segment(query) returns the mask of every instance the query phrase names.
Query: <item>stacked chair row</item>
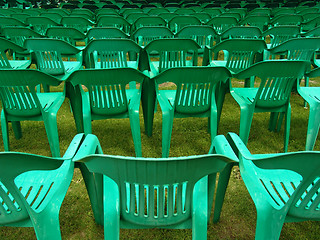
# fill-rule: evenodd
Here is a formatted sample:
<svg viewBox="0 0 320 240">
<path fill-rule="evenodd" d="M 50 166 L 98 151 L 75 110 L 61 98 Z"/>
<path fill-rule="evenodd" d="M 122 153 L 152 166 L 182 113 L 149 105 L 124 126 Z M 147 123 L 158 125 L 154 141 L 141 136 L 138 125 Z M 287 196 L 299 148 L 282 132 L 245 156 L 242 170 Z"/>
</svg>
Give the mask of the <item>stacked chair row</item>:
<svg viewBox="0 0 320 240">
<path fill-rule="evenodd" d="M 141 10 L 131 9 L 125 10 L 121 15 L 113 10 L 107 9 L 103 9 L 94 14 L 91 10 L 81 9 L 76 9 L 71 12 L 61 9 L 55 9 L 38 11 L 34 9 L 25 10 L 21 13 L 17 13 L 9 9 L 0 9 L 0 14 L 4 15 L 0 17 L 0 27 L 14 26 L 27 27 L 31 28 L 40 34 L 44 35 L 48 27 L 58 26 L 71 27 L 77 28 L 81 33 L 87 33 L 90 28 L 97 27 L 115 27 L 119 28 L 127 34 L 131 34 L 137 29 L 143 26 L 162 26 L 167 27 L 176 34 L 182 27 L 189 25 L 203 25 L 212 27 L 220 34 L 229 27 L 234 26 L 254 26 L 259 27 L 262 32 L 271 27 L 283 25 L 288 25 L 299 26 L 303 32 L 305 32 L 319 26 L 320 19 L 318 6 L 313 8 L 302 9 L 296 13 L 294 8 L 281 8 L 277 11 L 272 11 L 268 8 L 258 8 L 248 12 L 243 9 L 231 9 L 223 13 L 220 9 L 210 9 L 199 12 L 191 10 L 179 13 L 179 9 L 172 13 L 165 9 L 163 11 L 157 8 L 146 13 Z"/>
<path fill-rule="evenodd" d="M 319 219 L 319 183 L 318 162 L 319 152 L 298 152 L 274 154 L 251 154 L 237 134 L 230 133 L 225 137 L 221 135 L 215 137 L 207 155 L 172 158 L 140 158 L 104 155 L 97 137 L 91 134 L 77 134 L 62 158 L 50 158 L 31 154 L 11 152 L 0 153 L 1 169 L 0 168 L 1 226 L 33 227 L 38 239 L 61 239 L 59 220 L 60 208 L 72 179 L 74 167 L 80 168 L 86 185 L 96 223 L 104 226 L 104 239 L 120 239 L 120 228 L 140 229 L 149 228 L 192 229 L 192 239 L 207 239 L 207 226 L 209 222 L 212 206 L 214 206 L 213 222 L 218 222 L 222 208 L 231 170 L 234 165 L 239 164 L 241 176 L 255 204 L 257 212 L 256 239 L 279 239 L 284 222 L 296 222 Z M 217 189 L 215 194 L 216 175 L 219 174 Z"/>
<path fill-rule="evenodd" d="M 314 55 L 320 47 L 320 39 L 311 37 L 291 39 L 268 50 L 264 41 L 257 39 L 227 39 L 212 47 L 205 47 L 202 59 L 199 56 L 201 48 L 193 39 L 155 39 L 143 48 L 131 40 L 125 39 L 93 39 L 83 51 L 62 40 L 30 38 L 25 40 L 25 47 L 28 51 L 24 53 L 22 48 L 6 39 L 1 39 L 2 53 L 2 68 L 7 70 L 0 71 L 2 84 L 8 89 L 1 95 L 4 108 L 2 120 L 2 127 L 5 150 L 9 149 L 7 124 L 11 121 L 17 138 L 21 137 L 20 120 L 44 120 L 53 156 L 59 156 L 59 143 L 56 124 L 56 114 L 66 95 L 70 100 L 78 132 L 91 133 L 91 120 L 129 117 L 137 156 L 142 156 L 139 117 L 140 99 L 142 103 L 146 134 L 150 136 L 152 132 L 155 107 L 158 102 L 163 114 L 162 156 L 168 158 L 169 154 L 173 117 L 209 117 L 209 127 L 212 138 L 216 135 L 225 95 L 229 91 L 241 108 L 240 125 L 240 137 L 247 144 L 253 112 L 271 112 L 269 130 L 279 131 L 285 115 L 284 152 L 288 149 L 291 113 L 290 106 L 290 94 L 293 87 L 297 86 L 298 91 L 310 105 L 311 100 L 302 92 L 310 92 L 308 85 L 308 78 L 312 62 L 316 62 Z M 312 151 L 319 127 L 317 118 L 309 118 L 308 134 L 306 148 Z M 165 82 L 172 82 L 177 86 L 176 90 L 161 90 L 157 86 Z M 245 88 L 237 88 L 232 86 L 231 76 L 245 81 Z M 65 81 L 64 92 L 49 92 L 50 86 L 56 86 Z M 7 60 L 6 49 L 11 49 L 20 60 Z M 40 71 L 25 68 L 29 66 L 33 60 Z M 317 91 L 313 90 L 313 103 L 317 104 Z M 319 72 L 316 67 L 310 74 L 315 77 Z M 305 87 L 300 87 L 300 81 L 304 77 Z M 41 84 L 44 92 L 35 92 Z M 19 98 L 15 97 L 17 92 L 23 93 Z M 30 94 L 29 98 L 34 100 L 25 99 L 25 94 Z M 30 52 L 32 57 L 24 60 Z M 13 81 L 17 87 L 13 88 Z M 280 57 L 286 59 L 276 60 Z M 203 67 L 199 63 L 201 59 Z M 82 70 L 83 65 L 87 68 Z M 268 56 L 267 60 L 262 58 Z"/>
<path fill-rule="evenodd" d="M 19 0 L 19 7 L 27 8 L 31 7 L 39 7 L 44 9 L 48 9 L 60 7 L 67 9 L 72 9 L 83 8 L 88 9 L 94 11 L 101 8 L 107 8 L 119 10 L 128 8 L 131 9 L 144 9 L 146 10 L 156 8 L 163 7 L 171 9 L 184 8 L 190 8 L 194 9 L 218 7 L 230 9 L 231 8 L 241 8 L 252 9 L 262 7 L 274 8 L 281 7 L 287 7 L 306 6 L 311 7 L 316 5 L 318 1 L 299 0 L 293 1 L 284 1 L 280 0 L 271 2 L 264 0 L 260 1 L 252 0 L 245 1 L 241 0 L 234 0 L 224 1 L 220 0 L 210 1 L 206 0 L 196 1 L 180 1 L 174 0 L 168 1 L 154 0 L 150 1 L 138 0 L 115 0 L 106 0 L 96 1 L 90 0 L 78 1 L 74 0 L 68 1 L 39 1 L 31 0 L 23 1 Z M 12 2 L 11 5 L 12 8 Z"/>
</svg>

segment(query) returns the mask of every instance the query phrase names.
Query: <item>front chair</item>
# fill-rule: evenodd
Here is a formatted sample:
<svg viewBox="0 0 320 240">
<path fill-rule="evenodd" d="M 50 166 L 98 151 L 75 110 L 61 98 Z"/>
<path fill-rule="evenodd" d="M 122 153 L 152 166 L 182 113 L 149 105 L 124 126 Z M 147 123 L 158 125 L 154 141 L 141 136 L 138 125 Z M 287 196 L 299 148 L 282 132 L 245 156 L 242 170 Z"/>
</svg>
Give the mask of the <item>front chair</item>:
<svg viewBox="0 0 320 240">
<path fill-rule="evenodd" d="M 207 239 L 207 233 L 208 209 L 211 205 L 210 193 L 214 193 L 215 176 L 234 160 L 237 161 L 230 147 L 223 136 L 216 137 L 211 152 L 219 153 L 205 155 L 174 158 L 139 158 L 103 155 L 97 138 L 93 135 L 88 135 L 82 145 L 77 155 L 74 159 L 77 163 L 83 164 L 94 174 L 96 178 L 101 180 L 96 192 L 98 197 L 93 204 L 99 206 L 100 210 L 96 216 L 104 225 L 105 239 L 120 239 L 120 228 L 140 229 L 145 228 L 151 228 L 192 229 L 193 239 Z M 210 182 L 210 176 L 214 176 L 214 181 Z M 213 192 L 207 190 L 213 186 Z M 103 180 L 99 177 L 103 174 Z M 221 196 L 217 192 L 217 198 Z"/>
<path fill-rule="evenodd" d="M 227 137 L 230 144 L 239 157 L 240 172 L 244 182 L 256 207 L 257 213 L 257 219 L 255 240 L 275 240 L 279 239 L 281 233 L 282 227 L 285 222 L 298 222 L 310 220 L 319 220 L 320 218 L 318 207 L 320 199 L 319 191 L 320 185 L 319 176 L 320 162 L 319 160 L 320 152 L 298 152 L 274 154 L 264 154 L 254 155 L 249 152 L 245 145 L 237 135 L 230 133 Z"/>
<path fill-rule="evenodd" d="M 16 138 L 18 139 L 22 137 L 20 121 L 43 121 L 45 126 L 51 151 L 53 157 L 59 157 L 60 155 L 59 141 L 56 115 L 62 104 L 65 98 L 65 92 L 41 93 L 36 93 L 36 86 L 40 84 L 48 84 L 53 86 L 57 86 L 62 82 L 57 79 L 37 70 L 31 69 L 25 70 L 23 69 L 19 70 L 0 70 L 0 96 L 3 108 L 1 114 L 1 123 L 2 135 L 4 143 L 4 147 L 5 151 L 9 151 L 9 142 L 8 123 L 11 122 Z"/>
<path fill-rule="evenodd" d="M 220 117 L 221 110 L 218 111 L 216 101 L 216 100 L 221 97 L 217 96 L 225 93 L 217 91 L 220 82 L 225 83 L 231 75 L 227 69 L 223 67 L 187 67 L 181 68 L 173 68 L 165 71 L 154 78 L 156 86 L 156 95 L 162 111 L 162 157 L 168 157 L 169 155 L 171 137 L 173 122 L 173 118 L 200 117 L 208 117 L 208 129 L 210 129 L 211 141 L 217 134 L 218 124 Z M 176 90 L 159 90 L 159 85 L 166 82 L 171 82 L 175 84 Z"/>
<path fill-rule="evenodd" d="M 291 111 L 290 100 L 290 96 L 294 83 L 300 80 L 304 75 L 308 65 L 308 63 L 304 61 L 287 61 L 275 60 L 273 61 L 266 61 L 260 62 L 234 75 L 235 78 L 240 79 L 245 79 L 251 77 L 257 77 L 261 79 L 261 81 L 258 88 L 234 88 L 230 85 L 230 92 L 232 96 L 239 105 L 241 110 L 240 115 L 240 126 L 239 135 L 243 142 L 247 144 L 253 116 L 254 112 L 271 112 L 270 119 L 269 130 L 279 130 L 282 122 L 282 118 L 277 123 L 278 118 L 274 117 L 279 113 L 284 113 L 285 117 L 284 150 L 286 153 L 288 149 L 290 127 Z"/>
<path fill-rule="evenodd" d="M 79 94 L 75 96 L 75 101 L 82 104 L 82 117 L 84 133 L 87 134 L 92 133 L 91 122 L 93 120 L 97 120 L 115 118 L 129 118 L 135 150 L 136 156 L 142 156 L 141 147 L 141 137 L 140 128 L 139 111 L 141 96 L 141 86 L 146 76 L 137 70 L 130 68 L 115 68 L 111 69 L 87 69 L 74 72 L 67 80 L 75 87 L 80 89 Z M 140 84 L 138 89 L 126 89 L 126 87 L 132 80 Z M 81 86 L 81 85 L 85 86 L 88 90 L 86 93 Z M 77 121 L 76 116 L 75 119 Z"/>
<path fill-rule="evenodd" d="M 59 211 L 73 176 L 74 164 L 71 159 L 74 157 L 83 138 L 83 133 L 75 136 L 63 158 L 52 158 L 36 155 L 16 152 L 0 153 L 0 192 L 1 202 L 0 209 L 1 213 L 0 218 L 0 226 L 25 227 L 33 227 L 38 240 L 57 240 L 61 239 L 59 220 Z"/>
</svg>

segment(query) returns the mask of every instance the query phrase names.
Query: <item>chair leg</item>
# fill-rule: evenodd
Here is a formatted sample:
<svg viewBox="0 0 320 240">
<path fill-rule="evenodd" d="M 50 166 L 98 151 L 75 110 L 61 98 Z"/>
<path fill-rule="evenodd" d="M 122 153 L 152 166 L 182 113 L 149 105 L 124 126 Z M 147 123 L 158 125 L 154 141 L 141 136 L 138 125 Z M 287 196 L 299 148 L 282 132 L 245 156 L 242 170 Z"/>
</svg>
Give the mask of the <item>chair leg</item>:
<svg viewBox="0 0 320 240">
<path fill-rule="evenodd" d="M 59 137 L 58 132 L 57 121 L 56 114 L 54 113 L 48 113 L 50 114 L 45 114 L 47 115 L 43 117 L 44 121 L 44 123 L 48 139 L 48 140 L 52 154 L 53 157 L 60 157 Z"/>
<path fill-rule="evenodd" d="M 162 112 L 162 152 L 162 157 L 165 158 L 169 157 L 169 153 L 170 147 L 171 138 L 173 123 L 173 112 L 165 111 L 167 112 Z"/>
<path fill-rule="evenodd" d="M 48 211 L 41 212 L 40 214 L 36 214 L 33 216 L 35 216 L 32 220 L 37 239 L 40 240 L 61 240 L 61 236 L 59 220 L 59 211 L 50 211 L 48 208 Z"/>
<path fill-rule="evenodd" d="M 140 126 L 139 111 L 129 111 L 129 117 L 131 128 L 131 129 L 134 145 L 136 157 L 142 157 L 141 139 Z"/>
<path fill-rule="evenodd" d="M 278 240 L 280 236 L 285 217 L 283 215 L 281 219 L 281 217 L 279 213 L 271 209 L 263 209 L 263 211 L 257 211 L 257 222 L 255 235 L 255 239 L 258 240 Z"/>
<path fill-rule="evenodd" d="M 207 177 L 204 177 L 197 182 L 194 187 L 193 199 L 192 220 L 192 239 L 195 240 L 203 240 L 207 239 L 207 218 L 208 218 L 206 206 L 208 206 L 208 201 L 207 203 L 208 197 L 207 193 L 208 185 L 208 181 Z"/>
<path fill-rule="evenodd" d="M 103 182 L 104 188 L 103 192 L 104 196 L 104 207 L 104 239 L 107 240 L 118 240 L 120 236 L 120 215 L 119 208 L 120 210 L 119 202 L 120 204 L 119 197 L 119 190 L 118 186 L 114 181 L 109 178 L 105 176 L 103 176 Z"/>
<path fill-rule="evenodd" d="M 244 107 L 241 109 L 240 118 L 240 126 L 239 135 L 244 144 L 247 144 L 249 136 L 251 126 L 253 115 L 253 109 L 252 109 L 248 107 Z"/>
<path fill-rule="evenodd" d="M 285 121 L 284 138 L 284 152 L 287 152 L 288 150 L 289 139 L 290 131 L 291 114 L 291 108 L 289 105 L 287 112 L 285 116 Z"/>
<path fill-rule="evenodd" d="M 208 222 L 209 223 L 214 199 L 216 184 L 216 178 L 217 174 L 215 173 L 213 174 L 208 175 L 208 220 L 207 218 Z"/>
<path fill-rule="evenodd" d="M 320 104 L 310 104 L 309 116 L 307 134 L 306 145 L 305 149 L 307 150 L 305 151 L 312 151 L 314 147 L 318 135 L 320 124 L 320 113 L 319 115 L 320 108 Z"/>
<path fill-rule="evenodd" d="M 12 121 L 12 126 L 14 134 L 16 139 L 21 139 L 22 137 L 22 133 L 20 121 Z"/>
<path fill-rule="evenodd" d="M 102 190 L 103 182 L 103 176 L 100 174 L 94 174 L 90 173 L 86 166 L 84 164 L 80 163 L 79 167 L 84 180 L 85 184 L 88 194 L 96 223 L 100 225 L 103 225 L 103 188 Z"/>
<path fill-rule="evenodd" d="M 231 173 L 232 167 L 235 165 L 231 164 L 228 164 L 225 168 L 220 174 L 219 176 L 217 190 L 214 206 L 214 212 L 213 221 L 214 223 L 219 221 L 222 208 L 225 196 L 226 191 Z"/>
<path fill-rule="evenodd" d="M 8 126 L 8 122 L 6 117 L 2 109 L 1 116 L 1 125 L 2 135 L 4 146 L 4 150 L 6 151 L 10 151 L 9 142 Z"/>
</svg>

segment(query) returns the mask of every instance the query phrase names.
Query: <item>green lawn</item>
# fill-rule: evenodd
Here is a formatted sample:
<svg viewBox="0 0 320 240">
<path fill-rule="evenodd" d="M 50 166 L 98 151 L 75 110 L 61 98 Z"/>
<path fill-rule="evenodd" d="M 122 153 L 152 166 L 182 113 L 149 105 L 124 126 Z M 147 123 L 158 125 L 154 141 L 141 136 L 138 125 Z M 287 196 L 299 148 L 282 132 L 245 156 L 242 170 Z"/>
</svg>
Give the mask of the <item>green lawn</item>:
<svg viewBox="0 0 320 240">
<path fill-rule="evenodd" d="M 227 191 L 224 205 L 219 223 L 215 224 L 211 222 L 208 226 L 208 239 L 253 239 L 255 232 L 256 210 L 240 176 L 238 168 L 234 168 Z M 103 239 L 103 228 L 95 224 L 93 215 L 80 171 L 76 169 L 72 182 L 62 207 L 60 215 L 61 230 L 63 239 Z M 207 131 L 207 119 L 191 118 L 189 119 L 174 119 L 170 156 L 182 156 L 207 153 L 210 146 L 210 137 Z M 134 148 L 130 129 L 129 120 L 103 120 L 93 122 L 93 133 L 98 136 L 104 152 L 109 154 L 134 156 Z M 267 131 L 269 114 L 260 113 L 254 115 L 248 146 L 249 150 L 254 153 L 274 153 L 283 151 L 283 128 L 278 134 Z M 11 151 L 27 152 L 50 156 L 49 148 L 43 122 L 22 122 L 23 136 L 19 141 L 14 139 L 12 129 L 10 133 Z M 303 108 L 303 99 L 294 92 L 291 98 L 292 109 L 291 132 L 289 146 L 289 151 L 299 151 L 304 150 L 306 136 L 308 115 L 309 109 Z M 191 230 L 172 230 L 151 229 L 147 230 L 121 230 L 121 239 L 191 239 Z M 58 114 L 58 123 L 61 153 L 64 153 L 76 132 L 74 122 L 67 98 Z M 285 224 L 282 231 L 281 239 L 319 239 L 320 228 L 318 222 L 295 223 Z M 220 125 L 219 134 L 226 134 L 230 132 L 238 133 L 240 112 L 239 107 L 228 93 L 225 100 Z M 142 151 L 144 157 L 161 157 L 161 112 L 159 108 L 155 116 L 152 138 L 142 134 Z M 2 227 L 0 233 L 0 239 L 35 239 L 33 228 L 8 228 Z M 141 129 L 143 132 L 144 126 L 141 114 Z M 319 150 L 319 145 L 317 141 L 315 150 Z M 1 142 L 0 149 L 3 152 L 3 146 Z"/>
</svg>

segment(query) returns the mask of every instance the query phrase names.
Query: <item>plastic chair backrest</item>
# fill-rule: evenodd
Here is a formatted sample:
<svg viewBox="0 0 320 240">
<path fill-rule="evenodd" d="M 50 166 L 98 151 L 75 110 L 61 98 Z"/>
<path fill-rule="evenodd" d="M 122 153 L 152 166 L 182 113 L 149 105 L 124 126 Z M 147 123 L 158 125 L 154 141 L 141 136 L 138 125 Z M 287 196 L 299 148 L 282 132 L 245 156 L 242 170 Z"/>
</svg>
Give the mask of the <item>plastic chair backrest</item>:
<svg viewBox="0 0 320 240">
<path fill-rule="evenodd" d="M 29 50 L 34 52 L 36 56 L 37 60 L 38 69 L 48 74 L 55 75 L 61 75 L 65 73 L 65 70 L 62 58 L 62 55 L 69 56 L 79 54 L 80 50 L 70 44 L 69 43 L 59 39 L 42 39 L 34 38 L 32 39 L 26 39 L 25 43 L 25 47 Z"/>
<path fill-rule="evenodd" d="M 131 34 L 131 38 L 139 45 L 141 46 L 145 46 L 151 42 L 152 41 L 158 39 L 168 38 L 172 38 L 175 36 L 174 35 L 167 27 L 161 26 L 155 26 L 151 27 L 142 27 L 138 28 L 135 32 Z"/>
<path fill-rule="evenodd" d="M 220 37 L 222 40 L 225 39 L 231 38 L 231 39 L 235 38 L 240 39 L 238 38 L 249 39 L 259 39 L 262 33 L 260 29 L 258 27 L 250 26 L 234 26 L 221 33 Z"/>
<path fill-rule="evenodd" d="M 238 25 L 238 22 L 236 18 L 229 16 L 219 16 L 213 18 L 206 23 L 206 25 L 212 26 L 217 33 L 220 34 L 230 27 Z"/>
<path fill-rule="evenodd" d="M 3 33 L 7 39 L 9 39 L 23 48 L 25 39 L 30 38 L 39 38 L 43 36 L 27 27 L 21 27 L 17 26 L 15 27 L 5 27 L 2 29 Z"/>
<path fill-rule="evenodd" d="M 228 39 L 219 43 L 212 48 L 214 55 L 218 54 L 220 51 L 224 50 L 228 52 L 228 56 L 226 61 L 226 66 L 230 71 L 237 72 L 243 69 L 247 68 L 253 64 L 257 53 L 261 53 L 267 48 L 265 43 L 263 40 L 255 39 Z"/>
<path fill-rule="evenodd" d="M 171 82 L 175 84 L 177 88 L 176 93 L 174 104 L 174 110 L 179 113 L 186 114 L 194 114 L 203 113 L 209 111 L 212 105 L 212 100 L 217 84 L 221 82 L 226 82 L 231 75 L 227 68 L 223 67 L 184 67 L 182 68 L 172 68 L 165 71 L 161 73 L 154 78 L 157 84 L 160 84 L 166 82 Z"/>
<path fill-rule="evenodd" d="M 128 67 L 128 56 L 129 52 L 139 53 L 142 48 L 133 41 L 129 39 L 97 39 L 91 41 L 84 50 L 85 54 L 85 62 L 87 67 L 92 68 L 97 68 L 96 63 L 100 61 L 100 68 L 119 68 Z"/>
<path fill-rule="evenodd" d="M 301 25 L 299 24 L 303 22 L 303 19 L 301 15 L 295 14 L 287 14 L 283 15 L 280 15 L 276 17 L 273 18 L 270 23 L 271 24 L 274 26 L 285 25 L 292 25 L 296 26 Z"/>
<path fill-rule="evenodd" d="M 90 69 L 80 70 L 76 71 L 70 75 L 67 81 L 71 82 L 73 86 L 80 85 L 84 85 L 88 89 L 91 113 L 99 115 L 114 115 L 124 113 L 128 111 L 128 103 L 126 93 L 126 87 L 129 82 L 134 81 L 140 83 L 142 83 L 145 76 L 140 72 L 132 68 L 115 68 L 111 69 Z"/>
<path fill-rule="evenodd" d="M 86 38 L 86 35 L 85 35 L 80 31 L 78 29 L 67 27 L 61 27 L 57 26 L 55 27 L 51 27 L 47 29 L 46 36 L 50 38 L 54 38 L 63 40 L 75 46 L 77 41 L 82 40 L 83 42 Z"/>
<path fill-rule="evenodd" d="M 149 158 L 148 159 L 105 155 L 90 155 L 80 160 L 85 163 L 89 171 L 106 175 L 110 178 L 118 185 L 120 200 L 120 214 L 121 218 L 129 222 L 142 226 L 151 226 L 158 227 L 171 225 L 180 223 L 191 218 L 192 210 L 193 189 L 196 182 L 203 177 L 209 174 L 221 171 L 230 160 L 222 155 L 205 155 L 176 158 L 165 158 L 161 159 Z"/>
<path fill-rule="evenodd" d="M 94 28 L 89 29 L 86 35 L 88 39 L 88 40 L 99 39 L 119 38 L 128 38 L 129 36 L 121 30 L 119 28 L 111 27 L 96 27 Z"/>
<path fill-rule="evenodd" d="M 256 107 L 265 108 L 270 108 L 270 109 L 288 104 L 290 97 L 293 85 L 296 81 L 303 77 L 308 65 L 306 61 L 291 61 L 276 60 L 272 61 L 263 61 L 255 64 L 234 76 L 239 79 L 243 79 L 251 77 L 259 77 L 261 80 L 255 99 L 254 99 Z"/>
<path fill-rule="evenodd" d="M 163 18 L 156 16 L 143 16 L 145 17 L 140 17 L 133 23 L 133 27 L 134 25 L 135 29 L 137 29 L 144 26 L 166 26 L 167 24 L 167 23 Z"/>
<path fill-rule="evenodd" d="M 250 16 L 246 16 L 240 23 L 240 25 L 246 25 L 259 27 L 261 31 L 264 31 L 267 27 L 270 21 L 270 17 L 269 16 L 259 15 L 248 15 Z"/>
<path fill-rule="evenodd" d="M 60 23 L 63 16 L 62 15 L 58 13 L 48 12 L 44 12 L 40 14 L 40 16 L 47 17 L 58 23 Z"/>
<path fill-rule="evenodd" d="M 1 16 L 0 19 L 0 25 L 1 27 L 12 26 L 25 26 L 27 25 L 23 22 L 15 18 L 11 17 L 9 17 Z"/>
<path fill-rule="evenodd" d="M 173 32 L 177 32 L 182 28 L 189 25 L 201 25 L 201 22 L 197 17 L 193 16 L 174 16 L 169 22 L 168 20 L 168 25 L 169 29 Z"/>
<path fill-rule="evenodd" d="M 58 23 L 47 17 L 39 16 L 32 16 L 27 18 L 27 23 L 33 27 L 35 31 L 43 35 L 45 35 L 47 28 L 54 26 L 58 26 Z"/>
<path fill-rule="evenodd" d="M 0 96 L 2 103 L 3 108 L 6 113 L 12 116 L 23 117 L 34 116 L 41 115 L 42 108 L 38 97 L 36 91 L 36 86 L 42 83 L 46 83 L 52 86 L 56 86 L 60 84 L 60 81 L 55 78 L 48 75 L 37 70 L 31 69 L 16 69 L 12 70 L 0 70 Z"/>
<path fill-rule="evenodd" d="M 75 28 L 84 33 L 88 31 L 86 30 L 94 25 L 94 23 L 87 19 L 82 17 L 72 16 L 66 16 L 62 18 L 61 23 L 62 25 L 66 27 L 70 27 Z"/>
<path fill-rule="evenodd" d="M 130 24 L 126 19 L 120 16 L 108 16 L 104 15 L 100 17 L 99 17 L 96 24 L 97 27 L 114 27 L 118 28 L 126 33 L 129 33 L 131 25 Z"/>
<path fill-rule="evenodd" d="M 206 46 L 208 46 L 212 47 L 214 42 L 217 38 L 217 34 L 215 30 L 210 26 L 202 25 L 204 26 L 186 26 L 184 27 L 177 33 L 175 35 L 176 38 L 187 38 L 192 39 L 195 41 L 203 48 Z"/>
<path fill-rule="evenodd" d="M 25 48 L 23 48 L 15 43 L 4 38 L 1 38 L 0 36 L 0 69 L 10 69 L 12 68 L 6 54 L 7 50 L 10 49 L 14 51 L 15 52 L 24 52 L 25 50 Z"/>
<path fill-rule="evenodd" d="M 201 47 L 193 40 L 189 39 L 158 39 L 149 43 L 145 48 L 146 52 L 150 55 L 150 53 L 155 52 L 159 53 L 159 72 L 169 68 L 187 66 L 187 62 L 192 62 L 192 66 L 197 66 L 198 62 L 198 51 Z"/>
<path fill-rule="evenodd" d="M 286 58 L 289 60 L 302 60 L 311 61 L 312 57 L 316 50 L 320 49 L 320 38 L 315 37 L 311 37 L 307 38 L 302 38 L 290 39 L 271 49 L 270 48 L 270 52 L 274 54 L 281 53 L 286 53 Z"/>
<path fill-rule="evenodd" d="M 297 37 L 300 32 L 300 30 L 299 26 L 277 26 L 269 29 L 264 32 L 263 32 L 262 36 L 267 37 L 265 36 L 270 36 L 271 38 L 271 44 L 270 48 L 272 48 L 289 39 Z"/>
</svg>

